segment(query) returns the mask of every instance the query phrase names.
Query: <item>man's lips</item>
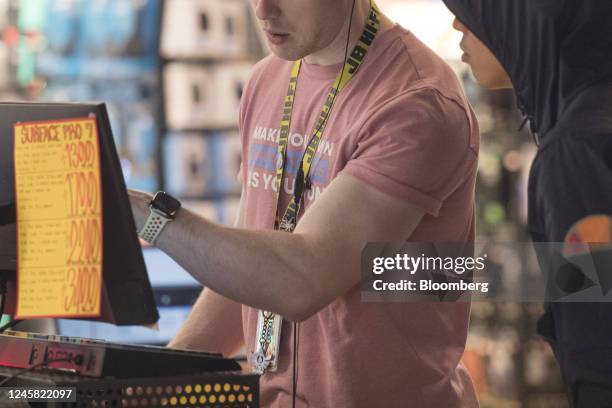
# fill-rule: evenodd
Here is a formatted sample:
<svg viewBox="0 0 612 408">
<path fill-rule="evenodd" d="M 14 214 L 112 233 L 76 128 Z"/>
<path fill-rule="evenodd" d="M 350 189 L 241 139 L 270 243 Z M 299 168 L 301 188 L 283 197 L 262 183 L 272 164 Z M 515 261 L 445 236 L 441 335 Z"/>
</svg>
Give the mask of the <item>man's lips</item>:
<svg viewBox="0 0 612 408">
<path fill-rule="evenodd" d="M 277 45 L 281 44 L 287 40 L 289 36 L 289 34 L 280 32 L 277 32 L 270 30 L 263 29 L 269 41 L 273 44 Z"/>
<path fill-rule="evenodd" d="M 288 35 L 288 33 L 282 31 L 277 29 L 265 28 L 262 29 L 267 33 L 273 34 L 276 35 Z"/>
</svg>

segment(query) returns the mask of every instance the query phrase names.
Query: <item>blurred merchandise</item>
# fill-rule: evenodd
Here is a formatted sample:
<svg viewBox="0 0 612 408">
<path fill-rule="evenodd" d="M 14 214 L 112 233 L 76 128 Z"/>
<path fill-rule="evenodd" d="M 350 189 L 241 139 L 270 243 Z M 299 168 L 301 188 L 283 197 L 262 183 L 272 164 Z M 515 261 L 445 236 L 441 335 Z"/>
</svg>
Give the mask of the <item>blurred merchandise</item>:
<svg viewBox="0 0 612 408">
<path fill-rule="evenodd" d="M 217 66 L 215 70 L 215 81 L 217 88 L 217 98 L 216 102 L 217 106 L 217 116 L 221 125 L 234 124 L 238 122 L 239 116 L 240 100 L 252 67 L 252 63 L 225 63 Z"/>
<path fill-rule="evenodd" d="M 165 108 L 168 126 L 172 130 L 179 130 L 203 128 L 214 125 L 218 122 L 216 114 L 217 110 L 214 75 L 214 69 L 207 67 L 184 63 L 170 63 L 164 67 L 164 76 Z"/>
<path fill-rule="evenodd" d="M 161 45 L 162 66 L 160 78 L 164 96 L 161 122 L 164 128 L 165 139 L 163 143 L 163 187 L 180 198 L 214 201 L 217 208 L 216 221 L 226 224 L 233 224 L 235 206 L 225 204 L 239 200 L 241 188 L 238 178 L 241 162 L 241 144 L 238 128 L 240 100 L 252 66 L 262 55 L 263 46 L 247 0 L 166 0 L 162 22 Z"/>
<path fill-rule="evenodd" d="M 241 185 L 239 181 L 239 175 L 241 163 L 241 139 L 238 131 L 230 131 L 228 132 L 218 132 L 211 135 L 209 140 L 214 171 L 214 183 L 213 188 L 215 192 L 222 194 L 239 194 L 241 190 Z"/>
<path fill-rule="evenodd" d="M 199 134 L 187 133 L 174 133 L 166 136 L 164 141 L 165 185 L 166 191 L 173 195 L 186 198 L 196 198 L 210 195 L 212 186 L 212 176 L 214 168 L 212 164 L 209 142 Z"/>
<path fill-rule="evenodd" d="M 164 16 L 162 24 L 163 30 L 161 45 L 161 53 L 166 58 L 183 58 L 187 59 L 208 58 L 248 58 L 247 10 L 245 2 L 238 0 L 166 0 Z"/>
<path fill-rule="evenodd" d="M 44 44 L 37 54 L 36 68 L 39 75 L 54 77 L 75 77 L 98 79 L 124 78 L 141 79 L 149 75 L 149 81 L 154 81 L 158 66 L 159 17 L 160 7 L 159 0 L 36 0 L 38 13 L 46 9 L 39 28 L 45 39 Z"/>
<path fill-rule="evenodd" d="M 158 132 L 155 119 L 155 113 L 148 104 L 135 102 L 122 111 L 124 127 L 123 130 L 127 136 L 121 148 L 124 153 L 124 158 L 129 161 L 131 169 L 128 179 L 128 183 L 133 188 L 145 191 L 154 191 L 158 189 L 158 163 L 157 159 L 158 145 Z"/>
<path fill-rule="evenodd" d="M 157 114 L 160 97 L 156 83 L 160 66 L 158 53 L 159 39 L 160 0 L 17 0 L 8 2 L 0 2 L 0 10 L 5 9 L 4 48 L 0 46 L 0 68 L 8 71 L 3 75 L 5 94 L 12 92 L 18 95 L 18 99 L 60 102 L 71 101 L 75 102 L 100 100 L 107 103 L 117 147 L 119 151 L 128 187 L 153 191 L 160 187 L 159 144 L 161 132 Z"/>
<path fill-rule="evenodd" d="M 204 128 L 209 129 L 235 127 L 238 122 L 240 99 L 252 65 L 247 63 L 225 63 L 213 66 L 182 62 L 172 62 L 165 66 L 164 73 L 166 103 L 165 107 L 169 129 L 177 130 Z"/>
</svg>

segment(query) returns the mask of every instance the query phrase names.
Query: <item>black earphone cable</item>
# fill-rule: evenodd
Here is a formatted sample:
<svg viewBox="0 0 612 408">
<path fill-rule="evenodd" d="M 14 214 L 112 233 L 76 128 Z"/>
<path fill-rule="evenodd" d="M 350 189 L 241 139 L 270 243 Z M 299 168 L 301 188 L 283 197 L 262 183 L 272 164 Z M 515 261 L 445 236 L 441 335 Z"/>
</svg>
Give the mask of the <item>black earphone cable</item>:
<svg viewBox="0 0 612 408">
<path fill-rule="evenodd" d="M 296 408 L 297 391 L 298 381 L 298 374 L 297 370 L 298 358 L 299 334 L 299 322 L 293 322 L 293 354 L 292 387 L 292 408 Z M 354 14 L 356 4 L 356 0 L 353 0 L 349 19 L 349 23 L 343 63 L 345 63 L 348 57 L 351 33 Z M 320 125 L 315 134 L 319 132 L 321 127 L 329 118 L 331 114 L 331 108 L 326 118 Z M 331 102 L 332 110 L 338 93 L 335 93 Z M 342 83 L 342 79 L 344 74 L 344 64 L 340 75 L 339 83 Z M 302 167 L 302 163 L 301 162 L 298 168 L 301 172 Z M 305 177 L 302 173 L 301 178 Z M 300 175 L 298 171 L 298 178 Z M 370 8 L 371 6 L 371 0 L 370 1 Z"/>
<path fill-rule="evenodd" d="M 294 408 L 296 407 L 297 389 L 297 384 L 298 380 L 297 369 L 298 353 L 299 323 L 293 322 L 293 367 L 292 390 L 292 407 Z"/>
</svg>

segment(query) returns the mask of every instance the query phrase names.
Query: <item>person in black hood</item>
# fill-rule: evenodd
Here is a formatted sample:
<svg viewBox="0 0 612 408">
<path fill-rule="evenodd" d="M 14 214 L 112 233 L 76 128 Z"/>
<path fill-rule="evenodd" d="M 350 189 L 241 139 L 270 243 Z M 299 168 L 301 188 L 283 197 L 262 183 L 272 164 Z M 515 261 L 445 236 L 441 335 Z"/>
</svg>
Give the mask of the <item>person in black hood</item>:
<svg viewBox="0 0 612 408">
<path fill-rule="evenodd" d="M 478 82 L 491 89 L 514 88 L 520 108 L 539 146 L 531 171 L 529 183 L 529 229 L 534 242 L 564 242 L 573 226 L 593 215 L 612 216 L 612 22 L 612 0 L 443 0 L 456 17 L 454 27 L 464 34 L 461 46 L 465 53 L 462 59 L 470 65 Z M 538 323 L 538 332 L 549 341 L 559 363 L 572 406 L 583 408 L 612 407 L 612 303 L 556 303 L 548 303 L 545 314 Z M 580 287 L 581 275 L 575 271 L 567 286 Z M 612 265 L 607 272 L 612 274 Z M 549 264 L 541 262 L 543 268 Z"/>
</svg>

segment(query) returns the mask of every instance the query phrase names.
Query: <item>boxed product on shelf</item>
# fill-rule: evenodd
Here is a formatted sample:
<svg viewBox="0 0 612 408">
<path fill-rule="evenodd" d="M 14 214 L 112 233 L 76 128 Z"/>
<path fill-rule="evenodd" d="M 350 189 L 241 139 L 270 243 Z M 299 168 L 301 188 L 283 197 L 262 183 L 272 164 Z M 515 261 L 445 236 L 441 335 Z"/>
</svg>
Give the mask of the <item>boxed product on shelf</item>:
<svg viewBox="0 0 612 408">
<path fill-rule="evenodd" d="M 213 170 L 211 163 L 211 155 L 206 137 L 197 133 L 174 133 L 166 135 L 164 142 L 163 149 L 165 188 L 170 194 L 180 197 L 193 198 L 200 198 L 210 193 Z"/>
<path fill-rule="evenodd" d="M 162 55 L 167 58 L 204 58 L 227 57 L 244 57 L 248 52 L 247 34 L 246 30 L 247 22 L 247 14 L 246 4 L 240 0 L 225 0 L 221 1 L 209 0 L 167 0 L 165 7 L 162 28 L 161 51 Z"/>
<path fill-rule="evenodd" d="M 216 122 L 215 118 L 216 112 L 216 90 L 214 78 L 214 70 L 208 67 L 179 63 L 172 63 L 165 66 L 163 74 L 164 78 L 165 108 L 168 127 L 173 130 L 203 128 L 209 126 L 212 122 Z"/>
<path fill-rule="evenodd" d="M 70 77 L 106 79 L 110 78 L 135 77 L 141 78 L 144 73 L 158 72 L 159 20 L 160 5 L 158 0 L 61 0 L 63 1 L 39 2 L 36 13 L 30 12 L 31 6 L 20 9 L 20 20 L 24 19 L 26 25 L 32 29 L 39 29 L 42 46 L 37 50 L 36 69 L 38 74 L 48 78 L 59 77 L 65 78 Z"/>
<path fill-rule="evenodd" d="M 225 128 L 238 126 L 240 99 L 252 65 L 247 63 L 223 64 L 214 67 L 206 65 L 202 66 L 193 63 L 168 63 L 164 69 L 165 107 L 168 127 L 173 130 L 197 129 L 206 128 Z"/>
<path fill-rule="evenodd" d="M 123 160 L 129 160 L 131 167 L 131 173 L 125 175 L 126 183 L 128 187 L 146 191 L 153 191 L 157 190 L 159 186 L 158 179 L 158 173 L 159 169 L 157 157 L 159 136 L 154 117 L 147 103 L 141 102 L 139 103 L 133 103 L 125 107 L 122 113 L 122 117 L 124 136 L 124 151 Z"/>
<path fill-rule="evenodd" d="M 216 100 L 217 114 L 217 118 L 221 123 L 234 125 L 238 123 L 239 116 L 240 100 L 242 96 L 243 90 L 249 77 L 252 66 L 252 63 L 224 63 L 216 66 L 215 71 L 215 82 L 217 85 L 217 96 Z"/>
<path fill-rule="evenodd" d="M 63 0 L 61 1 L 50 2 L 47 17 L 47 23 L 43 33 L 47 40 L 47 47 L 46 51 L 58 55 L 68 55 L 75 52 L 79 38 L 79 25 L 78 0 Z"/>
<path fill-rule="evenodd" d="M 83 8 L 81 30 L 81 40 L 82 53 L 90 55 L 101 56 L 112 56 L 121 55 L 130 40 L 137 32 L 137 26 L 136 15 L 133 2 L 128 1 L 88 0 L 88 6 Z"/>
<path fill-rule="evenodd" d="M 221 47 L 223 56 L 242 57 L 246 56 L 248 52 L 247 13 L 247 9 L 244 1 L 240 0 L 225 0 L 217 4 L 221 6 L 218 10 L 221 17 L 222 26 L 220 35 Z"/>
<path fill-rule="evenodd" d="M 213 189 L 215 193 L 226 194 L 239 193 L 241 188 L 238 178 L 241 162 L 241 140 L 238 131 L 231 131 L 229 132 L 219 132 L 214 134 L 209 137 L 210 149 L 214 171 Z"/>
<path fill-rule="evenodd" d="M 157 50 L 159 26 L 159 0 L 80 0 L 81 19 L 80 52 L 87 55 L 114 57 L 123 56 L 143 56 L 156 54 Z"/>
</svg>

